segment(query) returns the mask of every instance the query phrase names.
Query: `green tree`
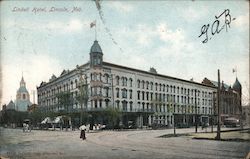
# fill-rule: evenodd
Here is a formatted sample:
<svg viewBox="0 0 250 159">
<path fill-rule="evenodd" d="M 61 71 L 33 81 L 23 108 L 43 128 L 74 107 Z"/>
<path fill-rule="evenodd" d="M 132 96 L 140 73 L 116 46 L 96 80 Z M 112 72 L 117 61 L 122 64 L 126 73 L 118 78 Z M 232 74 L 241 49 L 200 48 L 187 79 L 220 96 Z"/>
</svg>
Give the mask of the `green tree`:
<svg viewBox="0 0 250 159">
<path fill-rule="evenodd" d="M 116 124 L 117 126 L 117 122 L 121 115 L 121 113 L 118 108 L 109 107 L 105 109 L 106 114 L 108 118 L 109 123 L 111 123 L 113 130 Z"/>
<path fill-rule="evenodd" d="M 84 103 L 86 109 L 87 107 L 87 103 L 89 98 L 88 95 L 88 91 L 87 84 L 84 84 L 83 80 L 82 79 L 81 77 L 80 82 L 78 86 L 78 90 L 79 90 L 77 95 L 76 98 L 76 99 L 79 103 L 81 107 L 80 123 L 81 126 L 83 123 L 82 124 L 83 120 L 83 105 Z"/>
<path fill-rule="evenodd" d="M 56 95 L 57 99 L 58 97 L 58 103 L 60 107 L 61 105 L 64 109 L 65 111 L 66 109 L 66 113 L 69 113 L 69 106 L 71 105 L 72 101 L 71 93 L 68 91 L 64 92 L 61 92 Z"/>
</svg>

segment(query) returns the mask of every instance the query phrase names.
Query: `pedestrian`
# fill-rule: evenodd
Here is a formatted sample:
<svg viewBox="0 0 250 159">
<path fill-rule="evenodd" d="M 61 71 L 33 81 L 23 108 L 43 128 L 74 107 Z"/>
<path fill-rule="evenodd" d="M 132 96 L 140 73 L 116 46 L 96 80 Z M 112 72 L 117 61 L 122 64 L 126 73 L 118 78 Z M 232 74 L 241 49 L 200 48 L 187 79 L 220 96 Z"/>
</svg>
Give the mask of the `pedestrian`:
<svg viewBox="0 0 250 159">
<path fill-rule="evenodd" d="M 202 131 L 205 127 L 205 122 L 202 122 Z"/>
<path fill-rule="evenodd" d="M 86 126 L 85 125 L 81 125 L 83 126 L 79 126 L 81 127 L 79 128 L 81 132 L 80 133 L 80 139 L 81 137 L 83 141 L 84 140 L 86 139 L 85 130 L 86 132 Z"/>
<path fill-rule="evenodd" d="M 23 122 L 23 132 L 25 132 L 26 126 L 25 122 L 24 124 Z"/>
</svg>

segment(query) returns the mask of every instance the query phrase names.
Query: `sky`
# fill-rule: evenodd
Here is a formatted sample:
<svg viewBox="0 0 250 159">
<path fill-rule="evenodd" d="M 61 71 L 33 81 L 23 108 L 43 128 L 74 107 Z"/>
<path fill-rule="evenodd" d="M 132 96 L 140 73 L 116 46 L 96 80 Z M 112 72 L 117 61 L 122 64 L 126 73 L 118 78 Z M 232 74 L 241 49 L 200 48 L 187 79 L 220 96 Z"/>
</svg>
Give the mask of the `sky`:
<svg viewBox="0 0 250 159">
<path fill-rule="evenodd" d="M 220 69 L 221 78 L 226 84 L 231 85 L 235 82 L 236 74 L 232 72 L 233 67 L 237 69 L 237 76 L 243 88 L 243 104 L 246 104 L 249 100 L 249 1 L 243 1 L 184 1 L 152 1 L 148 0 L 142 1 L 100 1 L 100 10 L 98 10 L 94 1 L 62 1 L 0 1 L 1 39 L 1 59 L 2 81 L 1 85 L 2 95 L 0 110 L 3 104 L 8 104 L 10 100 L 15 100 L 17 90 L 23 73 L 27 88 L 33 101 L 33 93 L 42 81 L 48 81 L 53 74 L 59 76 L 64 69 L 73 69 L 78 65 L 88 62 L 90 49 L 95 39 L 95 28 L 90 28 L 90 23 L 96 20 L 97 39 L 104 53 L 104 61 L 148 71 L 150 67 L 154 67 L 158 73 L 183 79 L 200 82 L 206 77 L 212 80 L 217 80 L 217 70 Z M 209 26 L 207 30 L 208 41 L 204 43 L 206 32 L 200 37 L 203 25 Z M 229 10 L 229 15 L 221 14 L 227 9 Z M 230 27 L 224 25 L 231 18 Z"/>
</svg>

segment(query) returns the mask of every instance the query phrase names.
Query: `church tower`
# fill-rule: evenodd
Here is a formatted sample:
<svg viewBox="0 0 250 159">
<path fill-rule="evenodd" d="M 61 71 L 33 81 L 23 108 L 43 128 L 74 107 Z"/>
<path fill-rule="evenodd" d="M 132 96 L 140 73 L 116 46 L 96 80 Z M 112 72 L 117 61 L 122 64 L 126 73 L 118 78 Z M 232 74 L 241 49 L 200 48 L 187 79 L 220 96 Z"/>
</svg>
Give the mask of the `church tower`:
<svg viewBox="0 0 250 159">
<path fill-rule="evenodd" d="M 99 45 L 97 40 L 95 40 L 93 45 L 92 46 L 90 50 L 90 67 L 102 67 L 103 57 L 102 49 L 101 49 L 100 45 Z"/>
<path fill-rule="evenodd" d="M 18 90 L 17 89 L 16 100 L 16 110 L 21 111 L 27 111 L 28 106 L 30 106 L 31 105 L 29 92 L 28 92 L 26 88 L 26 84 L 24 80 L 23 75 L 22 78 L 20 82 L 20 86 Z"/>
</svg>

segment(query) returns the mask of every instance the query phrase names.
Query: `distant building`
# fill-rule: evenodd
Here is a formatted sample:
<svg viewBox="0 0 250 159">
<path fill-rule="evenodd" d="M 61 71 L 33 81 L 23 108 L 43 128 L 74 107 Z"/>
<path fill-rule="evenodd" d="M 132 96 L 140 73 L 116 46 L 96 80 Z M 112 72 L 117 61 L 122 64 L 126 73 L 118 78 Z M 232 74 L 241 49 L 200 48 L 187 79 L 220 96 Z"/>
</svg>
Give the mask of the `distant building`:
<svg viewBox="0 0 250 159">
<path fill-rule="evenodd" d="M 243 120 L 245 125 L 250 126 L 250 105 L 246 106 L 243 106 L 242 108 L 242 112 Z"/>
<path fill-rule="evenodd" d="M 6 105 L 5 103 L 3 106 L 2 104 L 2 111 L 5 111 L 7 106 Z"/>
<path fill-rule="evenodd" d="M 20 82 L 20 86 L 18 90 L 17 89 L 16 100 L 16 110 L 19 111 L 27 111 L 28 105 L 29 107 L 32 103 L 30 101 L 30 97 L 29 93 L 26 88 L 26 84 L 23 77 L 22 78 Z"/>
<path fill-rule="evenodd" d="M 6 110 L 15 110 L 15 103 L 11 100 L 7 106 L 6 105 Z"/>
<path fill-rule="evenodd" d="M 29 106 L 28 107 L 28 112 L 33 112 L 37 109 L 38 105 L 37 104 L 33 104 Z"/>
<path fill-rule="evenodd" d="M 56 112 L 65 111 L 65 109 L 58 101 L 57 94 L 61 92 L 71 92 L 71 103 L 67 108 L 68 111 L 75 112 L 80 112 L 81 108 L 79 103 L 75 98 L 79 93 L 79 86 L 82 82 L 86 83 L 89 97 L 88 103 L 84 110 L 90 113 L 100 111 L 108 107 L 114 107 L 119 109 L 123 115 L 121 120 L 124 125 L 127 125 L 131 121 L 140 127 L 150 125 L 154 123 L 165 125 L 173 125 L 174 120 L 183 123 L 194 125 L 195 114 L 208 118 L 213 114 L 213 93 L 217 91 L 215 86 L 210 86 L 192 81 L 180 79 L 160 74 L 153 68 L 150 68 L 150 71 L 145 71 L 133 68 L 106 62 L 103 61 L 103 53 L 101 48 L 97 41 L 95 41 L 90 50 L 90 61 L 72 70 L 63 70 L 59 77 L 52 76 L 49 82 L 42 82 L 38 88 L 37 86 L 38 98 L 38 106 L 48 111 L 54 111 Z"/>
<path fill-rule="evenodd" d="M 240 82 L 239 83 L 238 78 L 236 78 L 236 80 L 232 87 L 226 84 L 222 81 L 221 87 L 220 90 L 221 99 L 220 105 L 221 121 L 223 122 L 225 118 L 232 117 L 239 119 L 241 119 L 242 112 L 241 97 L 242 94 L 241 93 L 242 90 Z M 206 78 L 205 77 L 202 83 L 207 85 L 214 86 L 218 88 L 218 82 L 210 80 Z M 217 109 L 214 110 L 217 112 Z"/>
</svg>

